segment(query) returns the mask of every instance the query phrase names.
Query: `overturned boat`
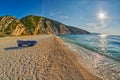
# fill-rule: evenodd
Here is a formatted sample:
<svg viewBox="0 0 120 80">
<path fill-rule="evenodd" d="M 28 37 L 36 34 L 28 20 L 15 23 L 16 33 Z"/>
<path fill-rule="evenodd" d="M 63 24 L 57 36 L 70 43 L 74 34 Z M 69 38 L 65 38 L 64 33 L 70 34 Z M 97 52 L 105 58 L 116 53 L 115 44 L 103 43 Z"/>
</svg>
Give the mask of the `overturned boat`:
<svg viewBox="0 0 120 80">
<path fill-rule="evenodd" d="M 29 47 L 34 46 L 37 42 L 38 41 L 32 40 L 25 40 L 27 41 L 23 40 L 17 40 L 17 43 L 19 47 Z"/>
</svg>

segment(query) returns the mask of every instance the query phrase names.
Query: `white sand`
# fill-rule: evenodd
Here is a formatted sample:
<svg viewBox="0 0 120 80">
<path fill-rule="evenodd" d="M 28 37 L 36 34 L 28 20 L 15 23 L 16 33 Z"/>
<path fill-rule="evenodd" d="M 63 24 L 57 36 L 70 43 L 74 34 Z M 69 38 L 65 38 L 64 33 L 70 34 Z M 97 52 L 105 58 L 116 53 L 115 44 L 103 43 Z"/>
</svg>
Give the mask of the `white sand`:
<svg viewBox="0 0 120 80">
<path fill-rule="evenodd" d="M 52 35 L 46 35 L 42 36 L 31 36 L 15 37 L 11 37 L 1 38 L 0 41 L 0 80 L 101 80 L 101 79 L 91 74 L 82 67 L 81 66 L 77 61 L 76 57 L 70 49 L 62 43 L 62 40 Z M 17 39 L 28 40 L 37 40 L 38 43 L 34 46 L 33 47 L 21 48 L 17 47 L 16 40 L 19 40 Z"/>
</svg>

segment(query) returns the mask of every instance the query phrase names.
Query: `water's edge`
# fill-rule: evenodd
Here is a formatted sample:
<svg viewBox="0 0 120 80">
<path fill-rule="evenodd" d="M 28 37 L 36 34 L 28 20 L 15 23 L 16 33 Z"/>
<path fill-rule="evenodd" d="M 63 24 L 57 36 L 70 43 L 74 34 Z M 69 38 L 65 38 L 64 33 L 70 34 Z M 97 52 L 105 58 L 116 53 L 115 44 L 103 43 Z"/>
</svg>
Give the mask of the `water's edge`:
<svg viewBox="0 0 120 80">
<path fill-rule="evenodd" d="M 60 37 L 69 42 L 83 47 L 95 52 L 96 52 L 102 55 L 109 57 L 118 61 L 120 61 L 120 46 L 119 48 L 120 44 L 120 36 L 103 35 L 60 35 Z"/>
<path fill-rule="evenodd" d="M 117 61 L 105 56 L 93 51 L 87 49 L 83 47 L 72 43 L 64 40 L 64 44 L 68 46 L 71 50 L 75 51 L 77 54 L 74 55 L 77 55 L 78 60 L 81 65 L 90 72 L 94 75 L 98 76 L 99 77 L 104 79 L 102 80 L 120 80 L 120 63 Z"/>
</svg>

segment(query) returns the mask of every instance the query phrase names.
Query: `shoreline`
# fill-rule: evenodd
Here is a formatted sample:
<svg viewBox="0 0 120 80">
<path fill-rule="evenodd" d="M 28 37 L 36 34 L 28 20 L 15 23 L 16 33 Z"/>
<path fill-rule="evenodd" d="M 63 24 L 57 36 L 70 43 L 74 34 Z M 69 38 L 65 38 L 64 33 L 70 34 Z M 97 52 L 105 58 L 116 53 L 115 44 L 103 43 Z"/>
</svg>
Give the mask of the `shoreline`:
<svg viewBox="0 0 120 80">
<path fill-rule="evenodd" d="M 62 39 L 53 35 L 37 35 L 33 36 L 29 36 L 17 37 L 9 37 L 9 39 L 4 38 L 0 39 L 0 64 L 1 62 L 0 69 L 0 79 L 6 80 L 9 79 L 13 79 L 11 80 L 18 79 L 29 79 L 34 80 L 38 79 L 45 80 L 71 80 L 69 79 L 76 80 L 103 80 L 98 77 L 90 73 L 80 65 L 74 52 L 65 45 L 64 44 Z M 16 39 L 17 41 L 18 39 L 25 40 L 36 40 L 37 42 L 37 44 L 36 45 L 32 47 L 22 48 L 17 47 Z M 9 50 L 5 50 L 5 48 L 9 48 Z"/>
<path fill-rule="evenodd" d="M 94 75 L 98 76 L 99 77 L 103 78 L 103 80 L 119 80 L 120 78 L 120 65 L 119 61 L 117 61 L 111 58 L 98 53 L 83 47 L 75 44 L 73 43 L 68 42 L 63 39 L 64 44 L 70 48 L 71 50 L 75 52 L 75 54 L 77 57 L 78 62 L 83 66 L 84 66 L 84 68 L 88 70 L 88 71 Z"/>
<path fill-rule="evenodd" d="M 57 36 L 60 40 L 61 39 L 63 40 L 61 40 L 64 45 L 72 51 L 72 52 L 76 57 L 77 61 L 79 64 L 80 71 L 82 72 L 85 78 L 85 80 L 103 80 L 102 77 L 98 76 L 99 75 L 94 74 L 88 70 L 90 70 L 90 68 L 86 68 L 85 66 L 89 66 L 84 64 L 85 63 L 82 63 L 83 60 L 79 58 L 81 58 L 79 54 L 80 54 L 82 53 L 78 51 L 81 49 L 75 47 L 80 47 L 75 44 L 68 42 L 63 39 Z"/>
</svg>

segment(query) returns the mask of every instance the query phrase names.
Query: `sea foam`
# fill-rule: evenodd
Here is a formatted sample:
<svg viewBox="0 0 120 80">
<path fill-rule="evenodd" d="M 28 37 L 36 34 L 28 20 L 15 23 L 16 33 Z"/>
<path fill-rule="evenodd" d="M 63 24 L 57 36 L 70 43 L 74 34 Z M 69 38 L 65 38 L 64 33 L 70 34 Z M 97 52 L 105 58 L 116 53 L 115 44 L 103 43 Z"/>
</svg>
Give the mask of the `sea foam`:
<svg viewBox="0 0 120 80">
<path fill-rule="evenodd" d="M 75 44 L 68 42 L 65 41 L 65 44 L 72 50 L 76 53 L 77 57 L 78 60 L 81 65 L 90 72 L 95 75 L 99 77 L 103 78 L 103 80 L 120 80 L 120 62 L 113 59 L 109 57 L 107 57 L 98 53 L 87 49 L 81 46 L 79 46 Z"/>
</svg>

